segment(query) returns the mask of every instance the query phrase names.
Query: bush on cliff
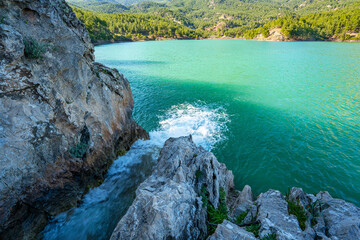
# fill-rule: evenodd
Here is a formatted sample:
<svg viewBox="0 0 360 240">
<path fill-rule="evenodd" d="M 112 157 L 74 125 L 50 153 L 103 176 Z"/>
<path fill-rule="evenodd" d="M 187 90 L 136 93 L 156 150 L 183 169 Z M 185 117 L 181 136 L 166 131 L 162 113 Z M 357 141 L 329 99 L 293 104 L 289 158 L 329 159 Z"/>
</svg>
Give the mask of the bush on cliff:
<svg viewBox="0 0 360 240">
<path fill-rule="evenodd" d="M 25 37 L 24 40 L 24 51 L 25 57 L 32 59 L 37 59 L 42 57 L 46 50 L 46 46 L 45 45 L 40 43 L 33 38 L 31 37 Z"/>
</svg>

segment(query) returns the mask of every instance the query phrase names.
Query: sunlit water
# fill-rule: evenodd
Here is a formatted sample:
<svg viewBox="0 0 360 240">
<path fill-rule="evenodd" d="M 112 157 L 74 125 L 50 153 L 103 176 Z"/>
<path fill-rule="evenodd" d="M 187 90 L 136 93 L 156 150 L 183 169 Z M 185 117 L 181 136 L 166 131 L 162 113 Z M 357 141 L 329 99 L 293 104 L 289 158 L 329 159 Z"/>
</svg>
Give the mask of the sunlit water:
<svg viewBox="0 0 360 240">
<path fill-rule="evenodd" d="M 312 194 L 325 189 L 335 197 L 340 197 L 360 206 L 360 44 L 317 42 L 266 42 L 231 40 L 201 40 L 122 43 L 96 47 L 96 60 L 122 72 L 130 80 L 135 102 L 134 118 L 150 133 L 151 141 L 138 141 L 126 155 L 118 159 L 111 168 L 103 185 L 90 191 L 86 196 L 82 205 L 56 217 L 45 231 L 45 239 L 106 239 L 134 198 L 134 190 L 150 172 L 161 147 L 168 137 L 192 134 L 196 142 L 210 150 L 234 172 L 236 187 L 241 188 L 246 184 L 251 185 L 255 194 L 274 188 L 285 192 L 289 186 L 297 186 Z"/>
</svg>

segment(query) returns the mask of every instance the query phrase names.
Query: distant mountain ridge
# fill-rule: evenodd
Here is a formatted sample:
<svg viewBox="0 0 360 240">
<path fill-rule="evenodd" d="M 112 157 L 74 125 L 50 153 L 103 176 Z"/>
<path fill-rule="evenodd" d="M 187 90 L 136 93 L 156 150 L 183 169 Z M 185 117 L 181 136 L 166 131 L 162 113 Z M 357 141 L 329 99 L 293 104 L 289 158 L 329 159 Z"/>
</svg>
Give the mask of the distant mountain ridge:
<svg viewBox="0 0 360 240">
<path fill-rule="evenodd" d="M 147 1 L 137 0 L 133 1 L 127 0 L 68 0 L 69 3 L 78 8 L 96 12 L 103 14 L 121 13 L 130 14 L 134 17 L 138 14 L 146 14 L 166 19 L 190 29 L 197 31 L 195 35 L 193 31 L 191 36 L 204 38 L 213 37 L 224 37 L 237 38 L 242 37 L 266 40 L 325 40 L 332 39 L 355 40 L 359 38 L 360 13 L 356 10 L 360 7 L 360 0 L 189 0 Z M 136 22 L 137 27 L 132 27 L 130 32 L 126 32 L 131 39 L 138 39 L 133 35 L 139 35 L 141 39 L 147 39 L 147 36 L 154 36 L 154 32 L 149 30 L 149 26 L 144 29 L 139 25 L 144 25 L 140 19 L 144 16 L 140 17 Z M 181 38 L 190 36 L 177 35 L 171 30 L 164 30 L 160 36 L 166 36 L 173 38 Z M 268 27 L 279 29 L 272 31 L 278 38 L 266 38 L 270 35 Z M 117 25 L 110 17 L 106 17 L 107 25 Z M 122 35 L 124 32 L 109 31 L 116 35 Z M 132 2 L 132 5 L 123 5 L 118 2 L 127 3 Z M 161 20 L 169 25 L 174 25 L 165 20 Z M 311 18 L 322 18 L 319 22 Z M 341 9 L 345 10 L 341 13 L 337 11 Z M 143 29 L 135 32 L 134 29 Z M 183 28 L 176 25 L 175 28 Z M 182 31 L 189 33 L 190 30 Z"/>
<path fill-rule="evenodd" d="M 125 5 L 125 6 L 137 4 L 143 2 L 148 1 L 150 0 L 70 0 L 66 2 L 68 2 L 74 4 L 78 3 L 79 4 L 97 4 L 95 3 L 102 4 L 108 4 L 108 3 Z M 164 2 L 167 0 L 151 0 L 149 1 L 156 2 Z"/>
</svg>

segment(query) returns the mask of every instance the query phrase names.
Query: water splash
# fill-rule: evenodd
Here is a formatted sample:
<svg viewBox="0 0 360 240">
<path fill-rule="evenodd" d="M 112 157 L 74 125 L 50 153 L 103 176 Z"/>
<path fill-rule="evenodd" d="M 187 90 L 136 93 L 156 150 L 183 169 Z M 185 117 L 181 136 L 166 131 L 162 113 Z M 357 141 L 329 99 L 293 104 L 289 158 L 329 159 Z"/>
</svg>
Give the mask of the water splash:
<svg viewBox="0 0 360 240">
<path fill-rule="evenodd" d="M 173 106 L 166 114 L 160 117 L 160 126 L 157 130 L 150 132 L 150 137 L 152 141 L 155 141 L 162 146 L 165 140 L 171 137 L 178 137 L 191 134 L 195 143 L 204 147 L 205 149 L 210 150 L 220 141 L 224 140 L 224 133 L 227 129 L 226 125 L 229 120 L 228 116 L 222 107 L 215 108 L 211 108 L 202 103 L 198 103 L 196 104 L 182 104 Z"/>
<path fill-rule="evenodd" d="M 216 144 L 224 139 L 222 132 L 227 131 L 226 125 L 229 120 L 223 108 L 211 108 L 202 103 L 195 104 L 182 104 L 171 107 L 165 114 L 159 117 L 160 121 L 159 126 L 156 130 L 150 132 L 150 140 L 146 141 L 142 140 L 138 140 L 124 156 L 118 158 L 109 169 L 109 170 L 102 185 L 89 191 L 85 196 L 81 205 L 66 212 L 60 214 L 53 219 L 45 229 L 42 234 L 43 239 L 51 240 L 70 239 L 108 239 L 119 220 L 126 212 L 135 197 L 135 191 L 138 186 L 146 177 L 150 175 L 161 148 L 166 140 L 170 137 L 177 137 L 192 134 L 195 143 L 202 146 L 210 151 Z"/>
</svg>

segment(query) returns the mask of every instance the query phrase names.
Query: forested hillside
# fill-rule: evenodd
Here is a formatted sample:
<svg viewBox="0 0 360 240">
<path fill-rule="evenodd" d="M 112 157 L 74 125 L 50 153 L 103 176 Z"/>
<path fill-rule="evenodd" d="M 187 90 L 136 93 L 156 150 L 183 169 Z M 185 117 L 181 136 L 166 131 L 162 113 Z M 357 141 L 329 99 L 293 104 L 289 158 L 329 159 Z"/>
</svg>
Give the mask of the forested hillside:
<svg viewBox="0 0 360 240">
<path fill-rule="evenodd" d="M 360 13 L 359 12 L 360 0 L 306 0 L 247 0 L 243 1 L 233 0 L 196 0 L 146 1 L 126 6 L 118 3 L 123 0 L 103 1 L 94 1 L 70 0 L 78 16 L 85 24 L 89 30 L 93 40 L 104 39 L 130 39 L 135 40 L 165 38 L 200 38 L 215 37 L 248 38 L 252 39 L 260 35 L 266 38 L 271 28 L 281 28 L 281 32 L 287 40 L 353 40 L 358 39 Z"/>
<path fill-rule="evenodd" d="M 93 42 L 100 40 L 152 40 L 160 38 L 174 38 L 178 39 L 185 38 L 197 38 L 202 37 L 205 35 L 204 31 L 191 29 L 187 27 L 168 19 L 161 17 L 148 14 L 134 13 L 104 14 L 86 11 L 75 8 L 73 9 L 77 16 L 85 25 L 89 32 L 91 38 Z"/>
<path fill-rule="evenodd" d="M 360 24 L 360 4 L 354 4 L 345 8 L 333 11 L 316 13 L 303 16 L 292 15 L 279 18 L 270 22 L 259 28 L 250 30 L 245 33 L 245 37 L 252 39 L 261 34 L 266 38 L 269 34 L 269 30 L 275 28 L 281 28 L 281 32 L 289 39 L 306 40 L 329 40 L 333 39 L 348 40 L 355 40 L 359 38 Z"/>
</svg>

